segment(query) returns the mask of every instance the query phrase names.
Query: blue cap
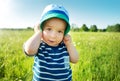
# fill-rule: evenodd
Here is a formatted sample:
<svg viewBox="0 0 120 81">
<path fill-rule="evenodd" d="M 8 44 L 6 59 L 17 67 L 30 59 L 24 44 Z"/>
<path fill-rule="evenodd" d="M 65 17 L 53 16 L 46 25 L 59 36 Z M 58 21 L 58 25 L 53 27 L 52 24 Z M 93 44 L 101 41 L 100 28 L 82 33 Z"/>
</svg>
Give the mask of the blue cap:
<svg viewBox="0 0 120 81">
<path fill-rule="evenodd" d="M 67 24 L 66 29 L 64 33 L 66 35 L 70 30 L 69 17 L 67 10 L 62 6 L 60 5 L 53 4 L 46 6 L 41 16 L 40 23 L 40 29 L 43 30 L 43 23 L 47 20 L 53 18 L 58 18 L 64 20 Z"/>
</svg>

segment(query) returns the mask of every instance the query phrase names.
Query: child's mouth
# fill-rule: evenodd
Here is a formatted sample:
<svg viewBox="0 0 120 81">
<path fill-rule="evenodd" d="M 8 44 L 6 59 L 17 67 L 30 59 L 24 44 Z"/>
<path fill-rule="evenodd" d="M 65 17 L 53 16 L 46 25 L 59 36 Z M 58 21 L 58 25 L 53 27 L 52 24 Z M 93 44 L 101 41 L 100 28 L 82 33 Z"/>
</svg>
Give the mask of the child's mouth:
<svg viewBox="0 0 120 81">
<path fill-rule="evenodd" d="M 54 41 L 50 40 L 49 41 L 50 43 L 54 43 Z"/>
</svg>

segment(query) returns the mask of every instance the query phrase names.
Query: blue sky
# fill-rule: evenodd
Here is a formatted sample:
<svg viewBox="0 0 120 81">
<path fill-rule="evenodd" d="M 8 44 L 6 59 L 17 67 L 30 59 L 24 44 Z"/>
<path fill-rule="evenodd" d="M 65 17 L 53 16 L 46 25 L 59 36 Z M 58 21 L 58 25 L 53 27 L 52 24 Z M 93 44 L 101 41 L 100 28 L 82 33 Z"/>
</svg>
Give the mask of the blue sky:
<svg viewBox="0 0 120 81">
<path fill-rule="evenodd" d="M 39 23 L 40 17 L 42 12 L 46 5 L 51 4 L 60 4 L 62 5 L 68 10 L 70 19 L 70 23 L 73 24 L 73 23 L 80 27 L 84 24 L 86 24 L 89 28 L 92 25 L 97 25 L 98 28 L 105 28 L 109 25 L 113 25 L 117 23 L 120 23 L 120 0 L 0 0 L 0 28 L 25 28 L 29 26 L 32 27 L 36 24 Z"/>
</svg>

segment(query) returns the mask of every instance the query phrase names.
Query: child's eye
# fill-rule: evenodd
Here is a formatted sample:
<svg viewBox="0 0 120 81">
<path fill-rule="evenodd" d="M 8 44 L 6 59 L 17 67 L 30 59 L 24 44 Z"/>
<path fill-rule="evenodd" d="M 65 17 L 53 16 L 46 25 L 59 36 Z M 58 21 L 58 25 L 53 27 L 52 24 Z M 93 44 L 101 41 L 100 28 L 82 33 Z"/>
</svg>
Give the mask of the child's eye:
<svg viewBox="0 0 120 81">
<path fill-rule="evenodd" d="M 48 28 L 46 29 L 50 31 L 51 29 L 52 28 Z"/>
<path fill-rule="evenodd" d="M 62 31 L 58 31 L 58 33 L 64 33 Z"/>
</svg>

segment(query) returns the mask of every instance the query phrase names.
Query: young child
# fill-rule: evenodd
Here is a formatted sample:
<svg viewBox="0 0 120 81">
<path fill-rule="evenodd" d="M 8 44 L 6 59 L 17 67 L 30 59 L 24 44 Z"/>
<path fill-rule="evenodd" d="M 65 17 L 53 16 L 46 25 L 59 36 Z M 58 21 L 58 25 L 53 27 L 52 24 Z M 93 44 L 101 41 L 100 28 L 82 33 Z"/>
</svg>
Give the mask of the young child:
<svg viewBox="0 0 120 81">
<path fill-rule="evenodd" d="M 42 15 L 41 16 L 40 24 L 34 28 L 34 30 L 35 32 L 33 36 L 28 39 L 24 45 L 24 50 L 27 55 L 30 55 L 28 56 L 34 55 L 33 75 L 33 81 L 71 81 L 72 79 L 72 72 L 70 66 L 70 62 L 75 63 L 77 62 L 79 57 L 75 47 L 74 46 L 72 42 L 72 40 L 70 35 L 68 35 L 68 33 L 70 30 L 69 18 L 68 13 L 63 6 L 52 4 L 50 5 L 48 5 L 44 10 Z"/>
</svg>

